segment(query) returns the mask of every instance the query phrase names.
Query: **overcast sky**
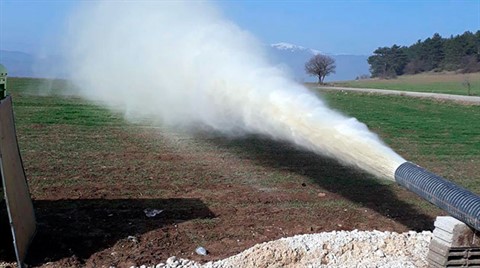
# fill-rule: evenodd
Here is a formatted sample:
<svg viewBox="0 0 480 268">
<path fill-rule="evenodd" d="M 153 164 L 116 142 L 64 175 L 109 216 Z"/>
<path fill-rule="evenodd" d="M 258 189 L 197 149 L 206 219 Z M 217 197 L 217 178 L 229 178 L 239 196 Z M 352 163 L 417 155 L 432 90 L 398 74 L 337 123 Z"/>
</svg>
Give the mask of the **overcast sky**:
<svg viewBox="0 0 480 268">
<path fill-rule="evenodd" d="M 436 32 L 445 37 L 462 33 L 468 30 L 474 32 L 480 29 L 480 0 L 461 1 L 457 0 L 403 1 L 366 1 L 262 1 L 213 1 L 228 18 L 244 29 L 253 33 L 261 41 L 268 44 L 280 42 L 287 42 L 331 53 L 359 54 L 370 55 L 378 46 L 408 45 L 431 36 Z M 58 47 L 57 42 L 70 12 L 76 8 L 80 1 L 52 0 L 48 1 L 40 0 L 0 0 L 0 50 L 21 51 L 38 54 L 54 54 Z M 129 0 L 139 5 L 146 1 Z"/>
</svg>

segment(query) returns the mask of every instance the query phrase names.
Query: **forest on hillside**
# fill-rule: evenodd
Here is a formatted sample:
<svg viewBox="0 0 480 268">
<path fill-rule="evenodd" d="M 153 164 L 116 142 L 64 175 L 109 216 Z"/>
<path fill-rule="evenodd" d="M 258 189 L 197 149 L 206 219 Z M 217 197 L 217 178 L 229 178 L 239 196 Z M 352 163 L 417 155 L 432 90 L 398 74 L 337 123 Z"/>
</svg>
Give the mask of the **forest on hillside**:
<svg viewBox="0 0 480 268">
<path fill-rule="evenodd" d="M 437 33 L 423 41 L 419 39 L 416 43 L 409 46 L 399 46 L 395 44 L 390 47 L 378 47 L 368 59 L 372 77 L 387 78 L 393 78 L 399 75 L 408 74 L 414 74 L 432 71 L 436 72 L 445 71 L 455 71 L 465 73 L 477 72 L 480 71 L 480 30 L 474 33 L 468 31 L 460 35 L 452 36 L 445 38 Z"/>
</svg>

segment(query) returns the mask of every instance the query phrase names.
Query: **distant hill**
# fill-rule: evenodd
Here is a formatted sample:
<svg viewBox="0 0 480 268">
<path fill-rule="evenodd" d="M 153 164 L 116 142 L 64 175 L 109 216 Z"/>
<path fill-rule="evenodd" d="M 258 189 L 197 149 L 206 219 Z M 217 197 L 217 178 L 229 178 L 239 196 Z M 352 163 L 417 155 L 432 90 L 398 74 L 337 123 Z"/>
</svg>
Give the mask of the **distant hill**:
<svg viewBox="0 0 480 268">
<path fill-rule="evenodd" d="M 333 54 L 323 53 L 318 50 L 287 43 L 277 43 L 269 45 L 268 51 L 273 62 L 282 66 L 290 70 L 295 79 L 300 82 L 316 82 L 318 78 L 306 75 L 304 68 L 305 63 L 315 54 L 325 54 L 334 58 L 336 62 L 336 73 L 326 77 L 325 81 L 334 81 L 353 80 L 358 76 L 365 74 L 370 74 L 369 69 L 369 65 L 367 61 L 368 56 L 364 55 Z"/>
<path fill-rule="evenodd" d="M 6 66 L 9 72 L 9 76 L 24 77 L 34 77 L 57 78 L 66 77 L 66 73 L 62 68 L 65 64 L 65 60 L 59 56 L 37 57 L 24 52 L 0 50 L 0 63 Z M 316 82 L 316 78 L 307 75 L 304 70 L 304 65 L 312 56 L 321 52 L 318 50 L 307 48 L 287 43 L 279 43 L 268 45 L 266 49 L 269 55 L 271 62 L 289 70 L 295 80 L 302 82 Z M 333 81 L 352 80 L 363 74 L 369 74 L 369 66 L 367 62 L 368 56 L 362 55 L 344 55 L 326 54 L 336 59 L 336 73 L 327 77 L 325 81 Z"/>
<path fill-rule="evenodd" d="M 7 68 L 9 76 L 31 77 L 33 73 L 33 57 L 29 54 L 21 52 L 13 51 L 8 51 L 0 50 L 0 63 L 4 65 Z"/>
<path fill-rule="evenodd" d="M 8 75 L 14 77 L 33 77 L 56 78 L 66 77 L 66 72 L 62 68 L 64 65 L 64 59 L 58 56 L 37 57 L 27 53 L 16 51 L 12 51 L 0 50 L 0 63 L 6 67 L 8 71 Z"/>
</svg>

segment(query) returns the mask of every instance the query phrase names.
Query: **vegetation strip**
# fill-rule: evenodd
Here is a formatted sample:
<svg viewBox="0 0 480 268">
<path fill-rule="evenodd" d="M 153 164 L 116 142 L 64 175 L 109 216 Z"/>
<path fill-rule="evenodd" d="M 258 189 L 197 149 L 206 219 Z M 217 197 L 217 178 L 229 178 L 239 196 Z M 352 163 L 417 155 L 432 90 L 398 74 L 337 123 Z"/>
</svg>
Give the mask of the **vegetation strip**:
<svg viewBox="0 0 480 268">
<path fill-rule="evenodd" d="M 468 96 L 454 95 L 450 94 L 432 93 L 418 92 L 404 91 L 381 89 L 359 88 L 338 87 L 322 86 L 318 86 L 317 89 L 322 90 L 337 90 L 346 91 L 367 93 L 371 93 L 385 95 L 393 95 L 414 97 L 423 98 L 435 99 L 440 100 L 446 100 L 472 104 L 480 104 L 480 97 Z"/>
</svg>

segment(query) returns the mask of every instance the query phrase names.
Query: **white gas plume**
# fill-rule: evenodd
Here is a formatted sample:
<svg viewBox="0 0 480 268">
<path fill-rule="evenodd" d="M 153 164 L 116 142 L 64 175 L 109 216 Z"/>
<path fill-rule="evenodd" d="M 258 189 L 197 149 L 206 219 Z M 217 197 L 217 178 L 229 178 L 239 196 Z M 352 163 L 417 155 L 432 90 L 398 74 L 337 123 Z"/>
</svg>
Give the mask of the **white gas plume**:
<svg viewBox="0 0 480 268">
<path fill-rule="evenodd" d="M 115 1 L 111 2 L 88 2 L 71 18 L 66 45 L 71 76 L 82 90 L 83 97 L 102 102 L 115 109 L 122 108 L 127 117 L 147 117 L 172 126 L 193 127 L 203 124 L 226 134 L 239 133 L 260 133 L 276 139 L 287 140 L 314 152 L 335 158 L 350 165 L 358 167 L 380 177 L 392 179 L 394 171 L 404 160 L 380 141 L 376 134 L 370 132 L 364 124 L 330 109 L 314 94 L 292 80 L 280 69 L 268 63 L 262 51 L 262 45 L 250 34 L 226 19 L 212 3 L 191 1 L 187 2 L 161 1 Z"/>
</svg>

